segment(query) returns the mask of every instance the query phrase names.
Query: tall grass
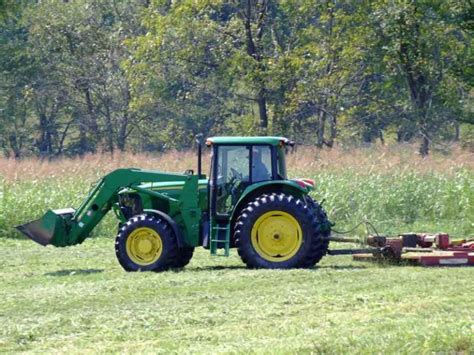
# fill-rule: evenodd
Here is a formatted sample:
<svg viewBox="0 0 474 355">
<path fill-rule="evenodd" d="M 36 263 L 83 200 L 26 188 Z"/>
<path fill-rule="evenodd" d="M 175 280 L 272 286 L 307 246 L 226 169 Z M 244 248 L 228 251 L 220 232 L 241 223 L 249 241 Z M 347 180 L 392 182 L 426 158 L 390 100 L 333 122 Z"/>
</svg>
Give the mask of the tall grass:
<svg viewBox="0 0 474 355">
<path fill-rule="evenodd" d="M 81 246 L 66 248 L 42 248 L 29 241 L 4 237 L 19 237 L 13 226 L 40 216 L 49 208 L 78 206 L 92 183 L 114 167 L 130 166 L 177 172 L 196 165 L 194 153 L 174 153 L 160 156 L 118 155 L 113 157 L 97 155 L 79 159 L 49 162 L 0 160 L 0 258 L 2 262 L 0 270 L 0 352 L 71 353 L 97 352 L 222 353 L 446 353 L 472 354 L 474 350 L 472 311 L 466 303 L 466 295 L 472 294 L 473 268 L 441 268 L 401 267 L 354 261 L 348 256 L 326 257 L 312 270 L 246 270 L 236 252 L 228 258 L 210 258 L 207 250 L 197 249 L 191 262 L 182 273 L 176 270 L 162 273 L 125 273 L 116 261 L 112 240 L 101 238 L 88 240 Z M 474 157 L 460 150 L 451 155 L 436 155 L 421 161 L 410 147 L 380 147 L 375 149 L 318 151 L 311 149 L 301 149 L 287 158 L 291 177 L 304 176 L 315 179 L 317 186 L 314 196 L 322 201 L 337 229 L 346 229 L 364 218 L 373 222 L 382 234 L 411 230 L 444 230 L 457 236 L 474 234 Z M 109 215 L 96 231 L 98 236 L 114 236 L 116 228 L 113 216 Z"/>
<path fill-rule="evenodd" d="M 409 171 L 386 173 L 381 173 L 366 175 L 350 171 L 337 174 L 324 172 L 312 175 L 318 185 L 316 195 L 317 199 L 326 201 L 324 205 L 332 221 L 336 223 L 336 229 L 346 229 L 360 221 L 368 220 L 378 228 L 379 232 L 391 234 L 399 232 L 420 231 L 432 232 L 445 231 L 455 236 L 466 236 L 474 233 L 474 172 L 464 169 L 449 175 L 433 172 L 425 174 Z M 359 229 L 359 234 L 364 232 Z"/>
<path fill-rule="evenodd" d="M 436 154 L 427 159 L 420 159 L 411 146 L 401 147 L 380 147 L 347 151 L 342 149 L 320 150 L 301 148 L 288 156 L 289 176 L 303 176 L 313 178 L 316 182 L 315 198 L 323 203 L 337 230 L 346 229 L 363 220 L 370 220 L 380 232 L 387 234 L 412 230 L 434 232 L 442 230 L 459 237 L 474 234 L 474 154 L 458 149 L 448 155 Z M 117 167 L 137 167 L 167 171 L 181 171 L 195 167 L 195 152 L 171 152 L 163 155 L 145 155 L 121 154 L 113 156 L 93 155 L 79 159 L 65 159 L 53 161 L 28 160 L 20 161 L 0 159 L 0 237 L 20 236 L 12 227 L 40 216 L 49 208 L 59 208 L 79 205 L 93 182 Z M 96 235 L 113 235 L 115 231 L 115 221 L 111 215 L 95 231 Z M 359 229 L 355 234 L 363 234 L 365 230 Z"/>
</svg>

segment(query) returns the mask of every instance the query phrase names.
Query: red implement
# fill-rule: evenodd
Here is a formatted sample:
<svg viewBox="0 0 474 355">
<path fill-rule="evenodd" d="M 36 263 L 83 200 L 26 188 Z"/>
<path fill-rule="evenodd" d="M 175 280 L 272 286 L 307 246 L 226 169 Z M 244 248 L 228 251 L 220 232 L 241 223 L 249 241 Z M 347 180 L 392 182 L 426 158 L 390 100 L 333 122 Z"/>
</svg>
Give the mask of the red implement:
<svg viewBox="0 0 474 355">
<path fill-rule="evenodd" d="M 448 234 L 444 233 L 438 233 L 433 235 L 418 233 L 401 234 L 398 238 L 387 238 L 384 246 L 379 251 L 375 250 L 373 254 L 357 254 L 353 256 L 354 260 L 359 260 L 361 261 L 368 260 L 406 261 L 424 266 L 474 266 L 474 240 L 460 240 L 451 242 Z"/>
</svg>

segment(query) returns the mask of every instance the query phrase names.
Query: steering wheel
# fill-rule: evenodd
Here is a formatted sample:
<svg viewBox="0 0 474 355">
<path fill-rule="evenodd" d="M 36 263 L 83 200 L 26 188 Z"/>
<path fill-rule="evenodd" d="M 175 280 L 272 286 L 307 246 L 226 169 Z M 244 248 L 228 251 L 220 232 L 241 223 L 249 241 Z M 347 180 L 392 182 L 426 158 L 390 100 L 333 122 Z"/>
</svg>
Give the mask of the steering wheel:
<svg viewBox="0 0 474 355">
<path fill-rule="evenodd" d="M 231 174 L 231 179 L 235 180 L 239 180 L 242 181 L 243 179 L 243 175 L 235 169 L 234 168 L 230 168 Z"/>
</svg>

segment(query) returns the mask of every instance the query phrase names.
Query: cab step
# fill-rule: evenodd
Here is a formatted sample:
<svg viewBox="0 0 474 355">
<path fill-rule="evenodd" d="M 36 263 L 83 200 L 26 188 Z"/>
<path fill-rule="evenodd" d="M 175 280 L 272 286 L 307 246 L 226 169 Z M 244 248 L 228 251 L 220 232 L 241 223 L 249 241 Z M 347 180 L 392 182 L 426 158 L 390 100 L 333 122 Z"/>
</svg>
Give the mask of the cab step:
<svg viewBox="0 0 474 355">
<path fill-rule="evenodd" d="M 210 241 L 210 251 L 212 256 L 223 256 L 228 257 L 230 254 L 230 225 L 228 224 L 225 226 L 213 226 Z M 218 249 L 224 249 L 224 253 L 218 253 Z"/>
</svg>

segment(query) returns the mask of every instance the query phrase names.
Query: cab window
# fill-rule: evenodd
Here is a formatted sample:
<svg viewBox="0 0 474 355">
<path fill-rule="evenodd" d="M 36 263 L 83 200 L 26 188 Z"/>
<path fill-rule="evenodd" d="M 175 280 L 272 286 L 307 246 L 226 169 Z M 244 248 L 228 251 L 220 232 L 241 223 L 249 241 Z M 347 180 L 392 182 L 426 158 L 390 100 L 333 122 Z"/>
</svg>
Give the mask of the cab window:
<svg viewBox="0 0 474 355">
<path fill-rule="evenodd" d="M 278 147 L 277 150 L 277 162 L 278 160 L 277 169 L 277 173 L 279 178 L 282 179 L 286 179 L 287 177 L 286 169 L 285 154 L 285 149 L 282 147 Z"/>
<path fill-rule="evenodd" d="M 271 146 L 253 146 L 252 151 L 252 182 L 257 182 L 271 180 L 272 172 L 272 167 Z"/>
<path fill-rule="evenodd" d="M 244 188 L 249 184 L 249 168 L 250 164 L 249 151 L 249 146 L 219 146 L 218 150 L 216 178 L 217 191 L 216 202 L 217 213 L 222 214 L 226 214 L 231 212 L 233 207 Z"/>
</svg>

